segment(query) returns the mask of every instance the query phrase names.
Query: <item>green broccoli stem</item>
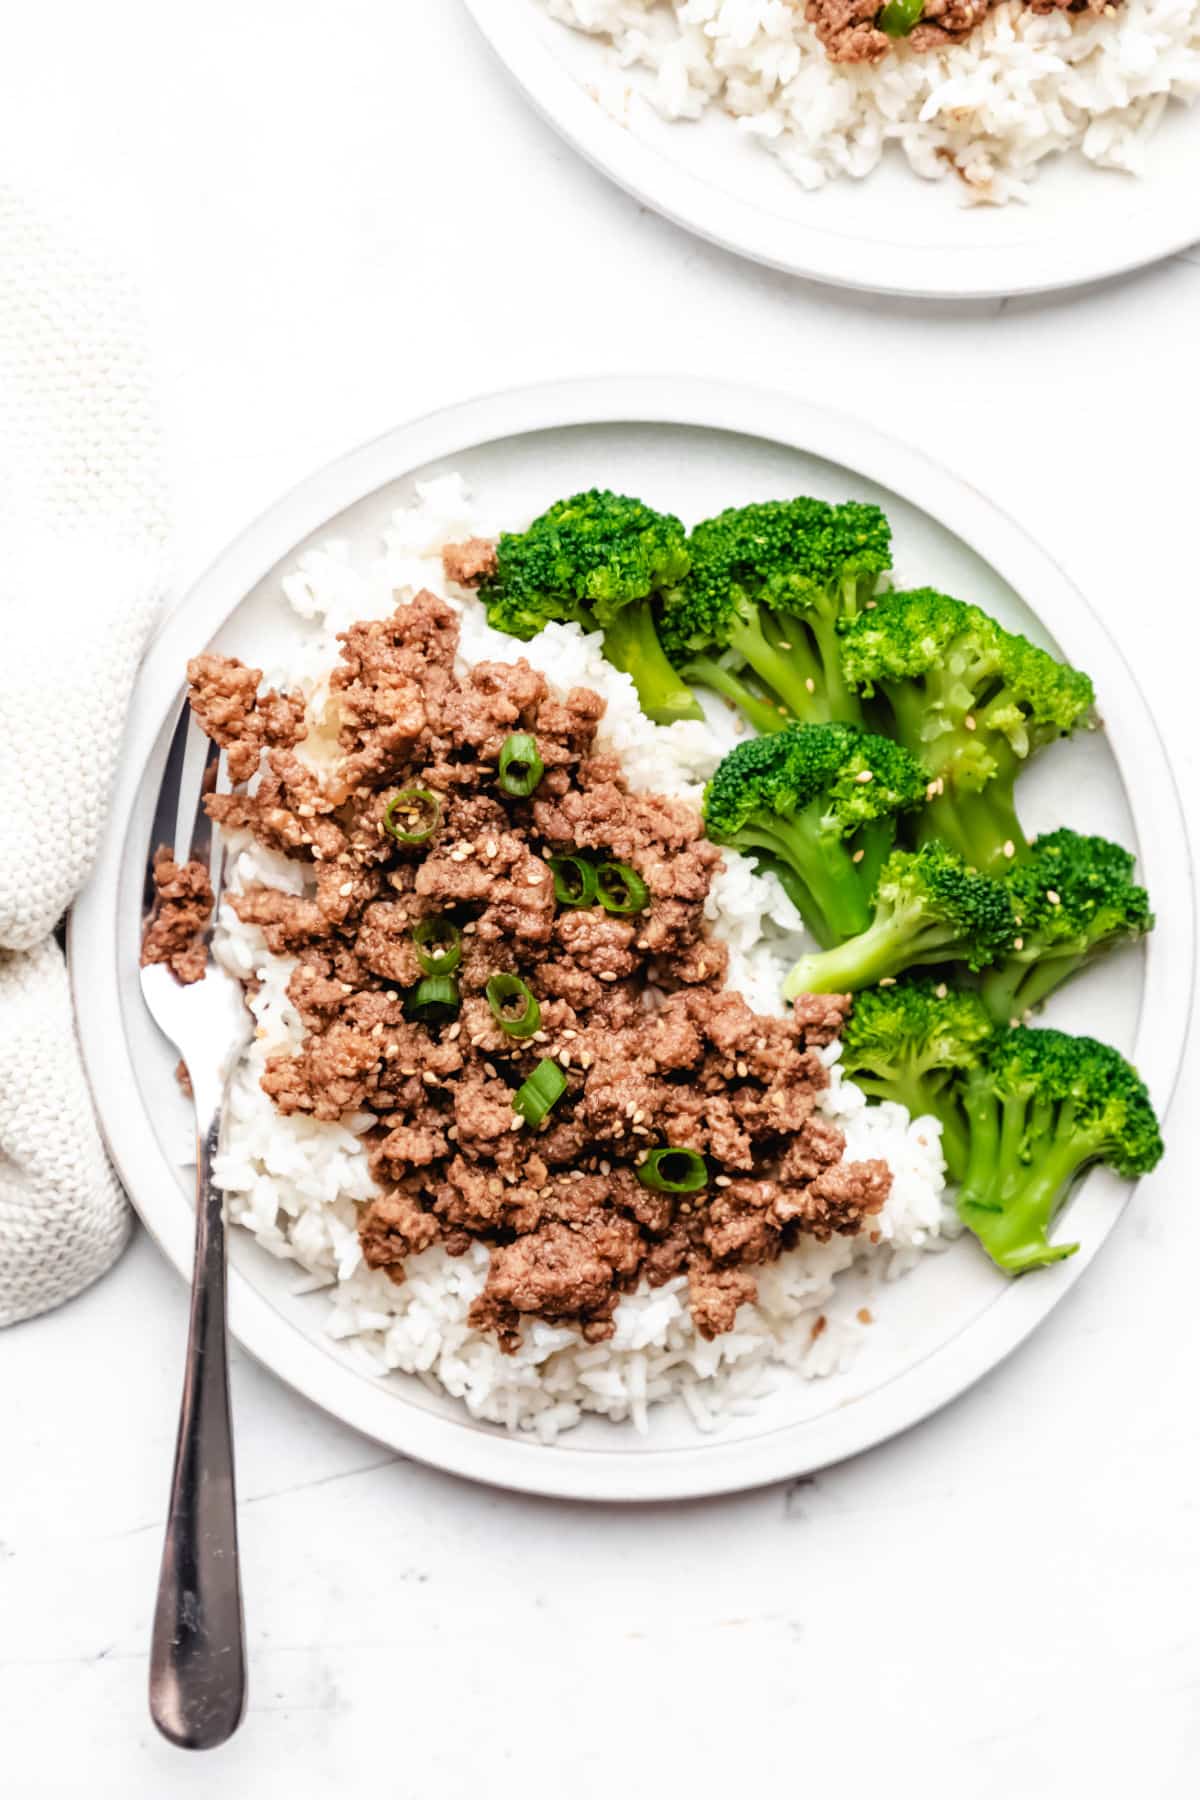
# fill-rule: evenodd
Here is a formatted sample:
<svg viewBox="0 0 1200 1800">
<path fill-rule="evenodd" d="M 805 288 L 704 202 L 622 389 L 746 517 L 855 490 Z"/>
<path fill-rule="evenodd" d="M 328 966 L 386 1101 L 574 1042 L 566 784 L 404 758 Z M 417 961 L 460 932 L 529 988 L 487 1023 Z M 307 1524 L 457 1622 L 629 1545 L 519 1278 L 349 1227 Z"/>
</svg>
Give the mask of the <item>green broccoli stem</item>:
<svg viewBox="0 0 1200 1800">
<path fill-rule="evenodd" d="M 792 622 L 788 615 L 781 615 L 767 626 L 766 615 L 757 611 L 751 618 L 737 617 L 729 638 L 729 647 L 745 662 L 783 709 L 779 716 L 785 724 L 791 717 L 804 722 L 827 722 L 829 715 L 823 687 L 821 665 L 812 652 L 810 641 L 799 621 Z M 785 636 L 787 630 L 794 630 L 794 636 Z"/>
<path fill-rule="evenodd" d="M 870 901 L 875 881 L 866 886 L 847 841 L 821 829 L 817 804 L 797 814 L 779 815 L 767 823 L 759 821 L 739 832 L 734 841 L 768 851 L 778 862 L 795 871 L 801 885 L 792 897 L 819 943 L 828 948 L 860 935 L 869 927 L 872 915 Z M 811 901 L 807 909 L 801 902 L 805 893 Z"/>
<path fill-rule="evenodd" d="M 967 1168 L 969 1140 L 961 1112 L 951 1092 L 938 1088 L 934 1075 L 909 1067 L 890 1070 L 886 1077 L 873 1075 L 863 1070 L 848 1069 L 850 1079 L 872 1098 L 896 1101 L 905 1107 L 913 1119 L 930 1116 L 940 1123 L 942 1148 L 949 1179 L 957 1183 L 963 1180 Z"/>
<path fill-rule="evenodd" d="M 690 689 L 668 659 L 659 640 L 650 601 L 644 600 L 625 605 L 603 628 L 605 656 L 616 668 L 632 676 L 643 712 L 656 723 L 668 724 L 680 719 L 704 719 L 703 711 Z"/>
<path fill-rule="evenodd" d="M 999 872 L 1027 856 L 1029 847 L 1018 820 L 1010 780 L 1000 775 L 980 791 L 953 787 L 951 775 L 943 775 L 944 790 L 930 799 L 917 821 L 918 844 L 939 840 L 958 852 L 973 867 L 987 873 Z"/>
<path fill-rule="evenodd" d="M 980 753 L 978 732 L 954 725 L 935 736 L 927 736 L 931 720 L 938 717 L 940 681 L 931 680 L 885 685 L 899 740 L 928 771 L 931 781 L 942 783 L 942 791 L 931 796 L 917 823 L 917 844 L 940 840 L 959 853 L 973 868 L 992 873 L 1024 858 L 1030 849 L 1015 810 L 1014 787 L 1020 764 L 1005 739 L 994 732 L 988 734 L 989 753 L 996 765 L 995 773 L 982 789 L 965 786 L 956 780 L 956 766 L 962 761 L 969 767 Z"/>
<path fill-rule="evenodd" d="M 753 844 L 740 833 L 734 843 L 734 847 L 745 848 L 753 857 L 759 872 L 773 873 L 803 920 L 809 932 L 823 948 L 832 946 L 838 941 L 824 917 L 814 897 L 795 869 L 775 849 Z"/>
<path fill-rule="evenodd" d="M 814 607 L 805 618 L 816 644 L 821 664 L 820 686 L 825 698 L 827 717 L 832 720 L 862 725 L 864 721 L 862 704 L 847 685 L 842 671 L 841 644 L 837 629 L 838 619 L 842 609 Z M 857 597 L 857 583 L 851 580 L 847 584 Z M 846 608 L 846 616 L 854 617 L 854 611 Z"/>
<path fill-rule="evenodd" d="M 1070 1183 L 1089 1157 L 1074 1140 L 1039 1152 L 1036 1170 L 1030 1170 L 1020 1187 L 1007 1194 L 1001 1206 L 977 1203 L 965 1184 L 957 1201 L 957 1213 L 1001 1270 L 1014 1275 L 1068 1258 L 1078 1250 L 1079 1243 L 1050 1244 L 1049 1232 Z"/>
<path fill-rule="evenodd" d="M 957 1202 L 958 1215 L 998 1266 L 1013 1275 L 1066 1258 L 1078 1250 L 1078 1244 L 1050 1245 L 1047 1236 L 1069 1185 L 1081 1168 L 1097 1154 L 1094 1146 L 1077 1130 L 1068 1108 L 1061 1109 L 1056 1120 L 1049 1105 L 1032 1108 L 1018 1097 L 999 1102 L 989 1089 L 989 1076 L 982 1070 L 968 1080 L 965 1104 L 970 1141 L 967 1166 Z"/>
<path fill-rule="evenodd" d="M 1050 956 L 1042 960 L 1023 960 L 1013 956 L 982 973 L 980 994 L 991 1016 L 1000 1024 L 1016 1023 L 1044 1003 L 1051 993 L 1073 976 L 1086 961 L 1086 954 L 1080 953 Z"/>
<path fill-rule="evenodd" d="M 704 687 L 721 695 L 742 711 L 750 723 L 760 735 L 766 735 L 783 729 L 790 722 L 774 705 L 755 693 L 732 671 L 711 657 L 697 656 L 688 660 L 679 671 L 682 678 L 692 686 Z"/>
<path fill-rule="evenodd" d="M 785 999 L 792 1000 L 801 994 L 854 992 L 901 974 L 908 967 L 924 961 L 953 959 L 952 936 L 947 926 L 930 922 L 919 905 L 877 915 L 866 931 L 837 946 L 800 959 L 787 977 L 783 990 Z"/>
</svg>

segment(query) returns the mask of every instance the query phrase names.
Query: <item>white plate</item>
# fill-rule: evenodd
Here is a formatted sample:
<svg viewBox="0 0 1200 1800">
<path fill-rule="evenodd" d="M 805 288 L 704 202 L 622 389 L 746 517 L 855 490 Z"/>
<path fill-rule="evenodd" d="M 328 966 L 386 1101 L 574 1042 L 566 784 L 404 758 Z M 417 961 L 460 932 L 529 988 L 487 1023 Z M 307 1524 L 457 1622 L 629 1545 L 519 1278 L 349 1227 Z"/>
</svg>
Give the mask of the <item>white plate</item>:
<svg viewBox="0 0 1200 1800">
<path fill-rule="evenodd" d="M 1075 153 L 1045 163 L 1027 205 L 963 208 L 949 180 L 932 184 L 915 176 L 897 153 L 861 182 L 842 177 L 815 194 L 805 193 L 765 149 L 740 134 L 732 120 L 713 109 L 697 124 L 665 122 L 643 104 L 631 108 L 628 123 L 618 122 L 590 91 L 600 75 L 614 67 L 608 46 L 553 21 L 537 0 L 464 0 L 481 31 L 535 106 L 577 150 L 639 200 L 686 228 L 748 258 L 818 281 L 889 294 L 967 298 L 1046 291 L 1113 276 L 1162 259 L 1200 240 L 1200 106 L 1172 105 L 1149 147 L 1147 173 L 1140 178 L 1094 168 Z"/>
<path fill-rule="evenodd" d="M 180 1272 L 191 1267 L 191 1191 L 173 1156 L 187 1119 L 171 1074 L 175 1058 L 146 1017 L 137 984 L 139 896 L 152 807 L 186 659 L 209 643 L 263 661 L 293 629 L 279 598 L 279 575 L 307 542 L 337 532 L 365 550 L 419 473 L 457 468 L 471 480 L 485 510 L 516 519 L 587 483 L 614 485 L 694 518 L 730 501 L 798 492 L 880 499 L 894 522 L 900 576 L 963 592 L 1059 648 L 1095 676 L 1109 729 L 1048 750 L 1022 786 L 1023 813 L 1036 829 L 1069 820 L 1136 845 L 1164 916 L 1147 949 L 1127 952 L 1062 996 L 1061 1022 L 1105 1036 L 1135 1056 L 1161 1109 L 1174 1084 L 1186 1028 L 1193 954 L 1190 864 L 1178 802 L 1156 729 L 1119 653 L 1068 578 L 1015 524 L 954 476 L 864 425 L 778 396 L 676 379 L 619 378 L 555 385 L 484 399 L 401 428 L 321 471 L 252 526 L 204 577 L 158 636 L 139 677 L 106 834 L 94 877 L 72 916 L 71 961 L 81 1040 L 106 1139 L 138 1212 Z M 239 1231 L 232 1234 L 231 1325 L 240 1342 L 284 1379 L 339 1417 L 399 1450 L 458 1473 L 529 1491 L 591 1499 L 660 1499 L 732 1490 L 804 1472 L 878 1443 L 957 1395 L 1016 1346 L 1085 1271 L 1128 1201 L 1128 1186 L 1098 1171 L 1074 1199 L 1070 1227 L 1084 1248 L 1068 1263 L 1010 1285 L 965 1241 L 883 1292 L 870 1342 L 850 1373 L 814 1383 L 785 1377 L 759 1411 L 710 1438 L 698 1437 L 681 1413 L 665 1413 L 650 1437 L 594 1419 L 551 1448 L 472 1422 L 457 1404 L 405 1376 L 369 1377 L 323 1331 L 324 1299 L 292 1293 L 296 1274 Z"/>
</svg>

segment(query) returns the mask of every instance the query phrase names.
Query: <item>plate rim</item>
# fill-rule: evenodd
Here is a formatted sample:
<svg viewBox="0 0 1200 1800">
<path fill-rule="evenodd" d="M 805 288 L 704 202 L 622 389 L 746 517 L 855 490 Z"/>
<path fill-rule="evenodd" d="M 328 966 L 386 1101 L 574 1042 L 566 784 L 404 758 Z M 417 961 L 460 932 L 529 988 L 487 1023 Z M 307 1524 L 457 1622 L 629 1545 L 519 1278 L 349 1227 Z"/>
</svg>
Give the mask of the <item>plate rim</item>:
<svg viewBox="0 0 1200 1800">
<path fill-rule="evenodd" d="M 534 0 L 463 0 L 466 10 L 496 58 L 543 119 L 588 162 L 631 196 L 686 231 L 750 261 L 817 283 L 898 298 L 980 300 L 1055 292 L 1116 278 L 1173 257 L 1200 241 L 1200 208 L 1192 221 L 1174 227 L 1167 209 L 1146 204 L 1123 217 L 1121 233 L 1097 231 L 1094 244 L 1062 233 L 1032 249 L 1010 245 L 918 248 L 844 236 L 790 221 L 782 232 L 778 214 L 726 193 L 644 145 L 562 70 L 533 19 Z"/>
<path fill-rule="evenodd" d="M 128 1105 L 136 1080 L 123 1029 L 115 942 L 119 886 L 131 811 L 169 710 L 183 692 L 179 672 L 195 643 L 207 641 L 263 575 L 346 507 L 395 480 L 488 443 L 531 432 L 619 424 L 650 424 L 738 433 L 829 460 L 885 486 L 939 519 L 1020 594 L 1037 593 L 1036 616 L 1065 644 L 1084 632 L 1101 694 L 1115 692 L 1103 669 L 1115 674 L 1128 701 L 1113 737 L 1143 855 L 1157 889 L 1180 897 L 1148 946 L 1135 1053 L 1160 1110 L 1165 1112 L 1179 1075 L 1192 1004 L 1195 955 L 1194 882 L 1184 814 L 1154 718 L 1113 638 L 1066 573 L 1018 522 L 925 453 L 853 417 L 786 395 L 699 377 L 655 374 L 577 378 L 510 390 L 459 403 L 400 426 L 332 461 L 279 499 L 228 546 L 164 620 L 138 674 L 96 868 L 71 914 L 68 949 L 80 1043 L 102 1130 L 134 1208 L 178 1272 L 189 1275 L 192 1210 L 178 1205 L 178 1184 L 141 1106 Z M 405 1455 L 458 1475 L 527 1493 L 590 1501 L 662 1501 L 740 1491 L 810 1472 L 881 1443 L 952 1401 L 1015 1349 L 1070 1291 L 1111 1234 L 1134 1189 L 1114 1182 L 1107 1228 L 1057 1272 L 1053 1286 L 1019 1282 L 1000 1294 L 969 1327 L 914 1366 L 832 1413 L 735 1444 L 713 1439 L 664 1450 L 573 1449 L 568 1441 L 549 1446 L 481 1426 L 467 1417 L 442 1418 L 397 1404 L 387 1385 L 360 1376 L 303 1336 L 236 1268 L 230 1271 L 230 1323 L 237 1341 L 284 1381 L 344 1422 Z M 1154 1019 L 1154 1039 L 1144 1042 L 1147 1014 Z"/>
</svg>

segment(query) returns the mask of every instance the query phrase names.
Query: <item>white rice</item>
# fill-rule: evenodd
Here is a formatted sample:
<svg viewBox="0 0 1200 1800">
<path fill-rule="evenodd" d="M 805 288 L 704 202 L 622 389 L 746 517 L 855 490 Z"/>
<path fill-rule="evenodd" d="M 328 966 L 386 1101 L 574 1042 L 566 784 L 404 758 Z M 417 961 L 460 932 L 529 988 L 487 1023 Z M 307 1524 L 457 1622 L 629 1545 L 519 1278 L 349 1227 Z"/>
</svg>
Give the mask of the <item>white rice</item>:
<svg viewBox="0 0 1200 1800">
<path fill-rule="evenodd" d="M 694 120 L 711 107 L 720 107 L 777 156 L 792 177 L 811 190 L 837 175 L 866 176 L 894 142 L 919 176 L 936 179 L 957 170 L 959 195 L 967 204 L 1024 199 L 1044 157 L 1075 148 L 1094 165 L 1141 174 L 1148 142 L 1171 97 L 1190 102 L 1200 91 L 1200 0 L 1127 0 L 1107 16 L 1037 15 L 1021 4 L 1002 4 L 961 45 L 919 54 L 902 43 L 879 65 L 831 64 L 799 0 L 542 0 L 554 17 L 614 44 L 620 70 L 595 84 L 599 99 L 622 118 L 632 96 L 628 71 L 637 70 L 632 91 L 669 120 Z"/>
<path fill-rule="evenodd" d="M 267 1056 L 302 1042 L 302 1024 L 285 991 L 296 959 L 269 954 L 259 928 L 244 924 L 224 905 L 215 948 L 228 969 L 261 983 L 251 1001 L 257 1034 L 234 1079 L 217 1179 L 229 1194 L 230 1216 L 271 1253 L 304 1269 L 300 1289 L 329 1288 L 328 1330 L 380 1376 L 399 1369 L 461 1399 L 472 1416 L 551 1439 L 590 1412 L 646 1429 L 651 1406 L 680 1398 L 701 1430 L 750 1407 L 771 1386 L 773 1365 L 807 1378 L 844 1368 L 870 1327 L 859 1316 L 869 1292 L 954 1235 L 953 1214 L 946 1205 L 938 1126 L 893 1105 L 867 1106 L 861 1091 L 840 1077 L 837 1045 L 825 1053 L 832 1077 L 821 1108 L 842 1125 L 850 1158 L 884 1157 L 894 1173 L 893 1191 L 871 1237 L 805 1243 L 760 1273 L 758 1302 L 739 1311 L 736 1330 L 708 1343 L 692 1329 L 685 1277 L 621 1300 L 613 1341 L 592 1347 L 574 1329 L 527 1322 L 521 1349 L 512 1357 L 467 1323 L 467 1312 L 485 1282 L 489 1252 L 479 1244 L 457 1260 L 437 1246 L 409 1260 L 403 1286 L 362 1264 L 355 1207 L 374 1193 L 362 1139 L 375 1120 L 365 1111 L 331 1124 L 278 1115 L 259 1084 Z M 269 678 L 305 688 L 315 728 L 338 649 L 333 635 L 355 619 L 387 615 L 402 592 L 423 585 L 445 594 L 439 546 L 487 527 L 472 516 L 462 482 L 451 476 L 420 486 L 418 504 L 397 516 L 375 563 L 361 567 L 346 544 L 330 543 L 304 557 L 283 583 L 288 602 L 311 626 L 293 659 Z M 602 659 L 598 639 L 573 626 L 552 626 L 520 651 L 561 691 L 578 683 L 596 688 L 609 702 L 601 742 L 621 753 L 632 786 L 695 798 L 733 729 L 725 714 L 716 730 L 692 721 L 656 727 L 638 709 L 631 682 Z M 781 977 L 805 942 L 799 917 L 774 878 L 762 878 L 739 856 L 729 854 L 708 899 L 709 918 L 731 949 L 730 980 L 758 1010 L 778 1012 Z M 231 840 L 230 888 L 262 882 L 299 893 L 307 877 L 301 867 L 241 836 Z M 460 592 L 463 660 L 514 659 L 514 641 L 489 629 L 479 603 Z"/>
</svg>

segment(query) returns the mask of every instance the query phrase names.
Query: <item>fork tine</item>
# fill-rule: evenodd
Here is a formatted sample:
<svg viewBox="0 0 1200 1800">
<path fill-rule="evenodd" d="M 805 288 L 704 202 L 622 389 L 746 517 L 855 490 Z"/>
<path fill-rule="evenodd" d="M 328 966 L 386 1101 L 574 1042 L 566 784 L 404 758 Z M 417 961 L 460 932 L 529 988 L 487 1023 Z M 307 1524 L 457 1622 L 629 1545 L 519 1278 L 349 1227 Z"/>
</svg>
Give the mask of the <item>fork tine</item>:
<svg viewBox="0 0 1200 1800">
<path fill-rule="evenodd" d="M 195 790 L 194 811 L 189 842 L 189 860 L 199 861 L 207 867 L 213 880 L 214 892 L 219 896 L 219 879 L 221 858 L 219 846 L 214 842 L 213 825 L 202 805 L 205 796 L 217 790 L 221 752 L 216 744 L 204 737 L 203 759 L 198 783 Z"/>
<path fill-rule="evenodd" d="M 143 908 L 146 915 L 151 911 L 155 897 L 153 865 L 156 852 L 165 846 L 174 856 L 176 848 L 182 785 L 191 720 L 189 707 L 185 703 L 181 706 L 168 749 L 158 792 L 149 841 L 143 895 Z"/>
</svg>

